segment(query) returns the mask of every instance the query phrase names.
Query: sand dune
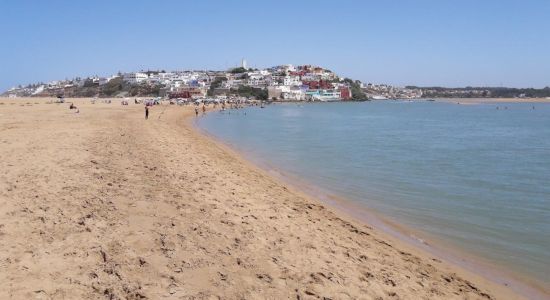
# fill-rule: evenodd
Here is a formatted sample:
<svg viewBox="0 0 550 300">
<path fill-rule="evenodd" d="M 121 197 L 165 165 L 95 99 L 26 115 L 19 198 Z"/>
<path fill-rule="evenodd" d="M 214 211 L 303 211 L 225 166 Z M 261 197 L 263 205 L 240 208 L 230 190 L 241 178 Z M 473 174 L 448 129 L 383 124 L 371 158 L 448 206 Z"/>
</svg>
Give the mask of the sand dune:
<svg viewBox="0 0 550 300">
<path fill-rule="evenodd" d="M 375 229 L 346 217 L 272 178 L 193 129 L 189 122 L 190 108 L 171 106 L 153 107 L 149 120 L 143 120 L 143 105 L 91 104 L 89 100 L 74 100 L 81 113 L 70 111 L 67 104 L 46 104 L 45 100 L 0 100 L 0 243 L 0 298 L 33 299 L 354 299 L 511 299 L 519 297 L 506 287 L 498 285 L 403 245 Z"/>
</svg>

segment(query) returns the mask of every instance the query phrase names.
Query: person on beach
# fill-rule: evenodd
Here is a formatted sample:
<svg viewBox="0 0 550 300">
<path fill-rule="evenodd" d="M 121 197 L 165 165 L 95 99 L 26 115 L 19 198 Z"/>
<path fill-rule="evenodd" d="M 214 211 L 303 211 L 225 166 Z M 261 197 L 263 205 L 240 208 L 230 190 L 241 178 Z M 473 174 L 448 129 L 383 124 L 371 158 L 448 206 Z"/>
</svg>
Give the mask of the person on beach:
<svg viewBox="0 0 550 300">
<path fill-rule="evenodd" d="M 202 109 L 203 115 L 207 114 L 206 113 L 206 106 L 207 105 L 203 104 Z"/>
<path fill-rule="evenodd" d="M 198 117 L 199 111 L 198 107 L 196 105 L 195 109 L 196 117 Z"/>
<path fill-rule="evenodd" d="M 149 108 L 147 104 L 145 107 L 145 118 L 147 121 L 149 114 Z"/>
</svg>

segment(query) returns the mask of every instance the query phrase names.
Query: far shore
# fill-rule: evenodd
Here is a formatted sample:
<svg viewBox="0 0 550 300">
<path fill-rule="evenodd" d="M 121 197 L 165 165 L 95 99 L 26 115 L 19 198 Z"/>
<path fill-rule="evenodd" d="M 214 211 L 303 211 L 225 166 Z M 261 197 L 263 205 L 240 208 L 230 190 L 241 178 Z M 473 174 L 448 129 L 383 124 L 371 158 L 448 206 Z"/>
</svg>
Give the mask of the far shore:
<svg viewBox="0 0 550 300">
<path fill-rule="evenodd" d="M 550 103 L 550 98 L 422 98 L 418 100 L 432 100 L 443 102 L 459 103 L 470 104 L 475 104 L 510 103 Z"/>
<path fill-rule="evenodd" d="M 336 103 L 343 102 L 341 103 L 360 102 L 371 101 L 378 102 L 402 100 L 409 101 L 427 101 L 442 102 L 458 104 L 487 104 L 510 103 L 550 103 L 550 97 L 544 98 L 414 98 L 378 99 L 350 100 L 331 101 L 330 103 Z M 126 97 L 122 98 L 118 97 L 79 98 L 66 98 L 65 101 L 70 102 L 69 99 L 76 100 L 88 100 L 93 99 L 100 101 L 109 99 L 114 101 L 131 100 L 135 99 L 142 100 L 156 98 L 156 96 L 137 96 L 133 97 Z M 35 99 L 50 99 L 49 101 L 55 102 L 59 99 L 55 98 L 23 97 L 7 98 L 9 97 L 0 97 L 0 101 L 11 101 L 20 102 L 22 101 L 31 102 Z M 272 100 L 250 100 L 254 102 L 279 103 L 324 103 L 319 101 L 314 102 L 310 101 L 286 99 Z M 161 98 L 165 101 L 170 100 L 165 98 Z"/>
<path fill-rule="evenodd" d="M 529 293 L 484 277 L 438 257 L 355 218 L 278 179 L 244 159 L 235 151 L 198 131 L 193 125 L 194 111 L 192 107 L 163 104 L 151 108 L 148 121 L 144 119 L 144 105 L 92 102 L 88 99 L 67 99 L 65 104 L 47 104 L 56 99 L 24 98 L 0 98 L 0 166 L 4 171 L 0 176 L 0 266 L 0 280 L 7 287 L 0 291 L 0 298 L 45 298 L 90 299 L 101 297 L 124 298 L 261 298 L 340 299 L 373 298 L 437 298 L 504 299 L 545 298 L 548 294 Z M 78 112 L 67 107 L 72 101 L 78 108 Z"/>
</svg>

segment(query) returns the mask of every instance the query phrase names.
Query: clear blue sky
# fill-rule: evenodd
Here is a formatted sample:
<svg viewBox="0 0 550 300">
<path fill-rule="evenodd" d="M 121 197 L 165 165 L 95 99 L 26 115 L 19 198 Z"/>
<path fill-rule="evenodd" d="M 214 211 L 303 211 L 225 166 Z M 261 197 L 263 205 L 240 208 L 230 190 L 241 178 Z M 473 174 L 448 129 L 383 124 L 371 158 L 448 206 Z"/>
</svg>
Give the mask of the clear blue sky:
<svg viewBox="0 0 550 300">
<path fill-rule="evenodd" d="M 223 69 L 234 66 L 245 56 L 251 66 L 264 67 L 285 63 L 300 64 L 317 64 L 331 69 L 341 75 L 370 82 L 406 85 L 545 87 L 550 85 L 550 0 L 473 0 L 313 1 L 82 1 L 0 0 L 0 90 L 19 84 L 92 75 L 107 75 L 121 71 L 136 71 L 142 69 Z"/>
</svg>

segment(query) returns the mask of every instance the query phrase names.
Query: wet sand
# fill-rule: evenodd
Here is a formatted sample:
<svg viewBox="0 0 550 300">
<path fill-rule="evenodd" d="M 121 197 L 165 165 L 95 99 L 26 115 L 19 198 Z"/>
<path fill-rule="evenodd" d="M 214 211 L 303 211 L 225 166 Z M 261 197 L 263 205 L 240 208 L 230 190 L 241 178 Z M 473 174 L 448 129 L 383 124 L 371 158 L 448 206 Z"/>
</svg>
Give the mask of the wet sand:
<svg viewBox="0 0 550 300">
<path fill-rule="evenodd" d="M 191 124 L 194 112 L 191 107 L 158 106 L 151 109 L 149 119 L 145 122 L 143 105 L 122 106 L 117 102 L 91 104 L 89 100 L 73 100 L 81 113 L 70 111 L 67 104 L 47 104 L 45 99 L 0 99 L 0 193 L 0 298 L 77 299 L 159 299 L 265 299 L 399 299 L 514 299 L 521 298 L 510 289 L 436 258 L 333 209 L 274 178 L 241 158 L 230 150 L 195 130 Z"/>
</svg>

